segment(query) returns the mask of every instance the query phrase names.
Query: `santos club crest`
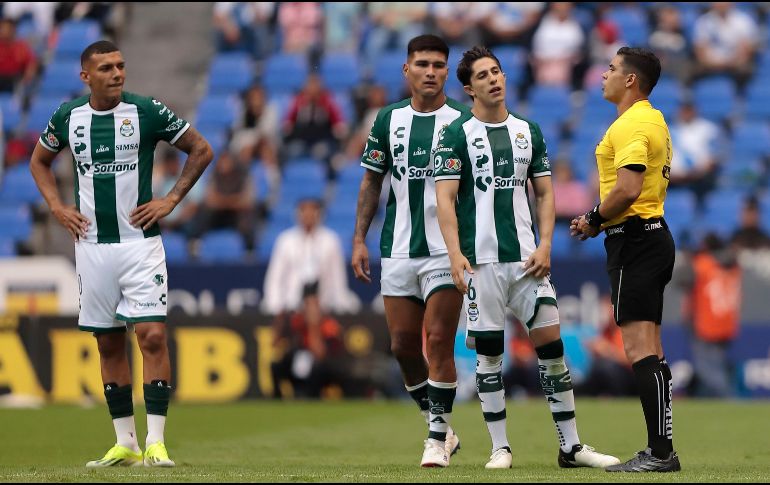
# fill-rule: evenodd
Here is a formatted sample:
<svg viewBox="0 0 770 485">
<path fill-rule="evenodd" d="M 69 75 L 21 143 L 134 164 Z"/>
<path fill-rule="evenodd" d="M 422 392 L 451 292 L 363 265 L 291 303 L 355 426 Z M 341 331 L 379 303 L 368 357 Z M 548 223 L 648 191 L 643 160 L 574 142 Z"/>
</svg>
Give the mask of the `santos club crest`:
<svg viewBox="0 0 770 485">
<path fill-rule="evenodd" d="M 120 128 L 120 132 L 122 136 L 127 137 L 131 137 L 134 133 L 134 128 L 130 119 L 124 119 Z"/>
</svg>

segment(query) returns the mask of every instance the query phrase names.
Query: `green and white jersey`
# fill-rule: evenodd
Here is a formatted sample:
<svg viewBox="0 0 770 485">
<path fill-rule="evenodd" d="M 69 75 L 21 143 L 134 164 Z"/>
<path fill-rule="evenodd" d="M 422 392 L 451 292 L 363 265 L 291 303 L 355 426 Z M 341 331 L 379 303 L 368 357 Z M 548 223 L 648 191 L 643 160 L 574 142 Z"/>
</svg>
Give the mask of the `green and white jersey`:
<svg viewBox="0 0 770 485">
<path fill-rule="evenodd" d="M 447 249 L 438 224 L 436 209 L 435 185 L 430 157 L 441 129 L 470 109 L 466 106 L 450 99 L 438 110 L 426 114 L 413 109 L 408 99 L 392 104 L 380 110 L 373 125 L 361 163 L 363 167 L 381 173 L 390 173 L 390 190 L 380 244 L 382 258 L 415 258 L 447 253 Z"/>
<path fill-rule="evenodd" d="M 456 211 L 461 249 L 471 264 L 525 261 L 536 248 L 532 211 L 529 205 L 527 183 L 529 178 L 550 176 L 550 165 L 544 140 L 539 126 L 510 112 L 505 122 L 493 124 L 481 122 L 471 114 L 466 114 L 451 124 L 443 133 L 433 156 L 436 181 L 447 180 L 460 180 Z"/>
<path fill-rule="evenodd" d="M 160 140 L 174 144 L 190 126 L 184 119 L 178 117 L 162 103 L 152 98 L 124 92 L 121 101 L 114 109 L 96 112 L 89 104 L 89 96 L 84 96 L 60 106 L 51 118 L 39 141 L 44 148 L 57 153 L 67 146 L 72 150 L 75 173 L 75 199 L 78 210 L 92 222 L 83 241 L 97 243 L 117 243 L 159 235 L 160 231 L 157 223 L 145 231 L 130 224 L 129 215 L 132 210 L 152 199 L 152 173 L 155 147 Z"/>
</svg>

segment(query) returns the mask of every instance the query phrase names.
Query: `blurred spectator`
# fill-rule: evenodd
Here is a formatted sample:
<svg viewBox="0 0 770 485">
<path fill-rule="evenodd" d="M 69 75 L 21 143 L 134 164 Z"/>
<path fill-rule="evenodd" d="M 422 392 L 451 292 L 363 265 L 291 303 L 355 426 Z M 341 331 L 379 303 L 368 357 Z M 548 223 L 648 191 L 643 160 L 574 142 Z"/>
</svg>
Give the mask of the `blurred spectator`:
<svg viewBox="0 0 770 485">
<path fill-rule="evenodd" d="M 369 2 L 368 7 L 368 13 L 371 26 L 365 45 L 365 51 L 368 62 L 374 65 L 377 58 L 385 51 L 395 51 L 404 52 L 410 39 L 424 33 L 424 24 L 428 14 L 428 2 Z"/>
<path fill-rule="evenodd" d="M 552 179 L 555 198 L 555 213 L 557 222 L 569 222 L 577 214 L 581 214 L 585 213 L 592 208 L 594 203 L 592 194 L 586 184 L 574 178 L 573 170 L 567 160 L 557 159 L 553 165 Z"/>
<path fill-rule="evenodd" d="M 656 21 L 655 27 L 649 38 L 649 46 L 661 61 L 662 75 L 667 76 L 672 75 L 682 83 L 689 83 L 691 71 L 691 54 L 685 34 L 679 9 L 672 5 L 663 5 L 655 11 Z"/>
<path fill-rule="evenodd" d="M 584 380 L 578 389 L 579 394 L 594 396 L 637 396 L 636 380 L 633 371 L 625 353 L 620 327 L 616 324 L 609 295 L 604 295 L 601 302 L 604 317 L 601 323 L 600 332 L 596 337 L 586 342 L 586 349 L 591 355 L 590 367 Z"/>
<path fill-rule="evenodd" d="M 714 188 L 720 161 L 718 157 L 717 147 L 722 132 L 716 124 L 704 118 L 699 117 L 694 104 L 685 101 L 680 107 L 676 120 L 671 127 L 671 136 L 673 147 L 670 176 L 670 188 L 685 188 L 691 190 L 697 197 L 699 204 L 703 203 L 703 198 Z"/>
<path fill-rule="evenodd" d="M 529 46 L 532 34 L 539 20 L 545 5 L 545 2 L 496 2 L 492 3 L 477 3 L 478 8 L 489 8 L 483 23 L 485 39 L 484 44 L 489 46 L 510 45 Z"/>
<path fill-rule="evenodd" d="M 254 235 L 256 220 L 256 196 L 249 169 L 249 165 L 238 162 L 229 152 L 224 150 L 214 165 L 214 170 L 207 183 L 205 195 L 195 222 L 192 237 L 199 238 L 209 230 L 217 228 L 236 228 L 243 238 L 247 249 L 252 250 L 254 246 Z"/>
<path fill-rule="evenodd" d="M 357 125 L 358 129 L 351 136 L 347 144 L 346 155 L 346 159 L 359 159 L 364 150 L 366 145 L 366 141 L 379 111 L 383 107 L 387 104 L 387 91 L 382 85 L 370 85 L 367 91 L 366 102 L 366 109 L 362 119 Z"/>
<path fill-rule="evenodd" d="M 0 186 L 1 186 L 3 178 L 5 167 L 5 130 L 1 127 L 3 127 L 3 116 L 2 109 L 0 106 Z"/>
<path fill-rule="evenodd" d="M 432 18 L 438 30 L 438 34 L 451 46 L 458 46 L 464 50 L 481 42 L 481 24 L 490 13 L 491 4 L 484 2 L 436 2 L 431 4 L 431 10 Z"/>
<path fill-rule="evenodd" d="M 715 234 L 709 233 L 703 240 L 701 249 L 694 255 L 690 264 L 685 266 L 685 273 L 681 276 L 683 284 L 689 291 L 685 305 L 685 316 L 692 325 L 692 344 L 694 375 L 694 395 L 702 397 L 730 397 L 734 395 L 734 385 L 732 377 L 732 367 L 728 357 L 729 346 L 735 339 L 738 331 L 741 303 L 741 271 L 734 248 L 726 246 Z"/>
<path fill-rule="evenodd" d="M 363 2 L 323 2 L 324 22 L 324 40 L 325 52 L 348 52 L 356 55 L 361 47 L 361 36 L 364 23 L 363 14 L 364 6 Z"/>
<path fill-rule="evenodd" d="M 18 21 L 27 16 L 31 16 L 35 25 L 34 44 L 46 42 L 54 26 L 55 12 L 57 6 L 57 2 L 4 2 L 2 5 L 2 11 L 3 17 L 11 20 Z"/>
<path fill-rule="evenodd" d="M 244 51 L 249 53 L 256 59 L 263 59 L 273 50 L 273 19 L 275 12 L 275 2 L 214 2 L 213 20 L 216 36 L 217 47 L 219 51 Z"/>
<path fill-rule="evenodd" d="M 746 200 L 742 209 L 740 217 L 740 225 L 733 234 L 730 243 L 735 246 L 737 250 L 753 250 L 766 249 L 770 248 L 770 237 L 761 227 L 760 207 L 757 198 L 752 196 Z"/>
<path fill-rule="evenodd" d="M 273 103 L 268 103 L 264 88 L 259 85 L 253 85 L 246 92 L 244 96 L 244 109 L 241 118 L 237 120 L 230 146 L 231 152 L 235 154 L 240 162 L 248 163 L 254 158 L 260 159 L 270 171 L 277 172 L 279 163 L 278 152 L 280 142 L 278 113 Z"/>
<path fill-rule="evenodd" d="M 194 184 L 187 194 L 171 213 L 158 222 L 164 231 L 177 231 L 187 236 L 191 234 L 193 229 L 192 225 L 198 212 L 203 195 L 203 184 Z M 182 171 L 182 165 L 177 150 L 165 150 L 159 163 L 154 164 L 153 185 L 153 194 L 157 197 L 163 197 L 173 189 Z"/>
<path fill-rule="evenodd" d="M 527 396 L 534 396 L 542 393 L 539 378 L 538 358 L 530 339 L 520 323 L 514 319 L 512 329 L 512 336 L 509 340 L 510 365 L 504 373 L 503 378 L 505 389 L 505 395 L 514 397 L 522 395 Z"/>
<path fill-rule="evenodd" d="M 278 24 L 281 30 L 282 51 L 286 53 L 299 53 L 318 54 L 321 48 L 323 21 L 323 12 L 320 2 L 280 2 L 278 8 Z"/>
<path fill-rule="evenodd" d="M 308 77 L 306 84 L 293 100 L 290 106 L 284 125 L 286 156 L 289 159 L 300 157 L 310 157 L 324 161 L 329 167 L 332 158 L 339 150 L 341 141 L 347 135 L 347 127 L 340 108 L 334 100 L 330 92 L 323 87 L 320 76 L 312 72 Z"/>
<path fill-rule="evenodd" d="M 758 43 L 758 27 L 754 19 L 749 15 L 737 9 L 730 2 L 714 2 L 709 10 L 696 20 L 694 35 L 695 53 L 698 64 L 696 76 L 702 76 L 716 74 L 727 74 L 734 78 L 739 88 L 743 87 L 753 73 L 753 57 Z"/>
<path fill-rule="evenodd" d="M 583 87 L 586 90 L 600 86 L 602 82 L 602 73 L 607 70 L 609 63 L 623 44 L 620 40 L 619 29 L 616 23 L 606 17 L 606 13 L 612 4 L 605 3 L 601 3 L 596 6 L 595 16 L 596 20 L 589 34 L 588 46 L 590 59 L 589 62 L 590 66 L 584 80 Z"/>
<path fill-rule="evenodd" d="M 534 34 L 532 46 L 531 62 L 535 81 L 541 85 L 569 86 L 573 84 L 573 75 L 577 66 L 583 61 L 583 49 L 585 41 L 585 36 L 580 25 L 572 15 L 573 5 L 569 2 L 555 2 L 550 4 L 549 9 Z M 577 87 L 582 86 L 582 78 L 577 83 Z"/>
<path fill-rule="evenodd" d="M 54 17 L 56 22 L 67 20 L 77 21 L 83 19 L 93 20 L 99 23 L 101 29 L 105 36 L 117 41 L 122 33 L 123 28 L 131 6 L 129 2 L 58 2 Z"/>
<path fill-rule="evenodd" d="M 337 234 L 321 224 L 322 212 L 321 201 L 313 199 L 305 199 L 298 202 L 297 215 L 297 225 L 281 233 L 276 240 L 265 277 L 262 311 L 275 315 L 296 311 L 304 311 L 307 322 L 319 322 L 322 314 L 335 313 L 354 313 L 360 309 L 360 300 L 348 287 L 346 266 L 342 245 Z"/>
<path fill-rule="evenodd" d="M 18 82 L 25 87 L 33 81 L 37 73 L 37 62 L 34 54 L 28 43 L 24 40 L 16 38 L 16 22 L 8 18 L 1 18 L 0 23 L 0 91 L 10 92 L 15 90 Z"/>
</svg>

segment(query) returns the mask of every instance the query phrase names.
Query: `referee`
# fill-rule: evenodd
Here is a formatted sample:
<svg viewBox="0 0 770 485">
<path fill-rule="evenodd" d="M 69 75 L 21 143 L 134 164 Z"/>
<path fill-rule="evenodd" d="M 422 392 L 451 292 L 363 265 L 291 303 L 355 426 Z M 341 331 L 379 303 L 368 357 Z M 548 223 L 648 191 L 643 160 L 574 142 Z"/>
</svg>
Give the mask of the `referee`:
<svg viewBox="0 0 770 485">
<path fill-rule="evenodd" d="M 626 355 L 632 365 L 637 382 L 648 434 L 647 447 L 625 463 L 606 467 L 609 472 L 664 472 L 679 471 L 681 467 L 672 443 L 671 372 L 664 357 L 660 335 L 664 288 L 671 279 L 675 256 L 674 241 L 662 216 L 672 155 L 670 134 L 662 113 L 651 106 L 648 98 L 661 74 L 660 60 L 648 49 L 621 47 L 603 75 L 603 97 L 617 106 L 619 116 L 607 131 L 595 150 L 600 182 L 600 204 L 584 215 L 572 220 L 569 232 L 581 240 L 597 236 L 603 229 L 606 234 L 605 245 L 615 319 L 621 329 Z"/>
</svg>

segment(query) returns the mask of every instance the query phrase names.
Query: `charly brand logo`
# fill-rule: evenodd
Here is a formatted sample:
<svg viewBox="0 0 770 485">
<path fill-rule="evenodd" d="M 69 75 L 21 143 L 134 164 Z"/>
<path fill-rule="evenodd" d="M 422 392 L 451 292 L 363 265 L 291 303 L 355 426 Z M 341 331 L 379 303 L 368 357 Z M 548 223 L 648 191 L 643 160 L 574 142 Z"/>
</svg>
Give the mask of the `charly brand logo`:
<svg viewBox="0 0 770 485">
<path fill-rule="evenodd" d="M 120 134 L 124 137 L 129 137 L 133 135 L 135 131 L 134 127 L 130 119 L 124 119 L 120 128 Z"/>
</svg>

